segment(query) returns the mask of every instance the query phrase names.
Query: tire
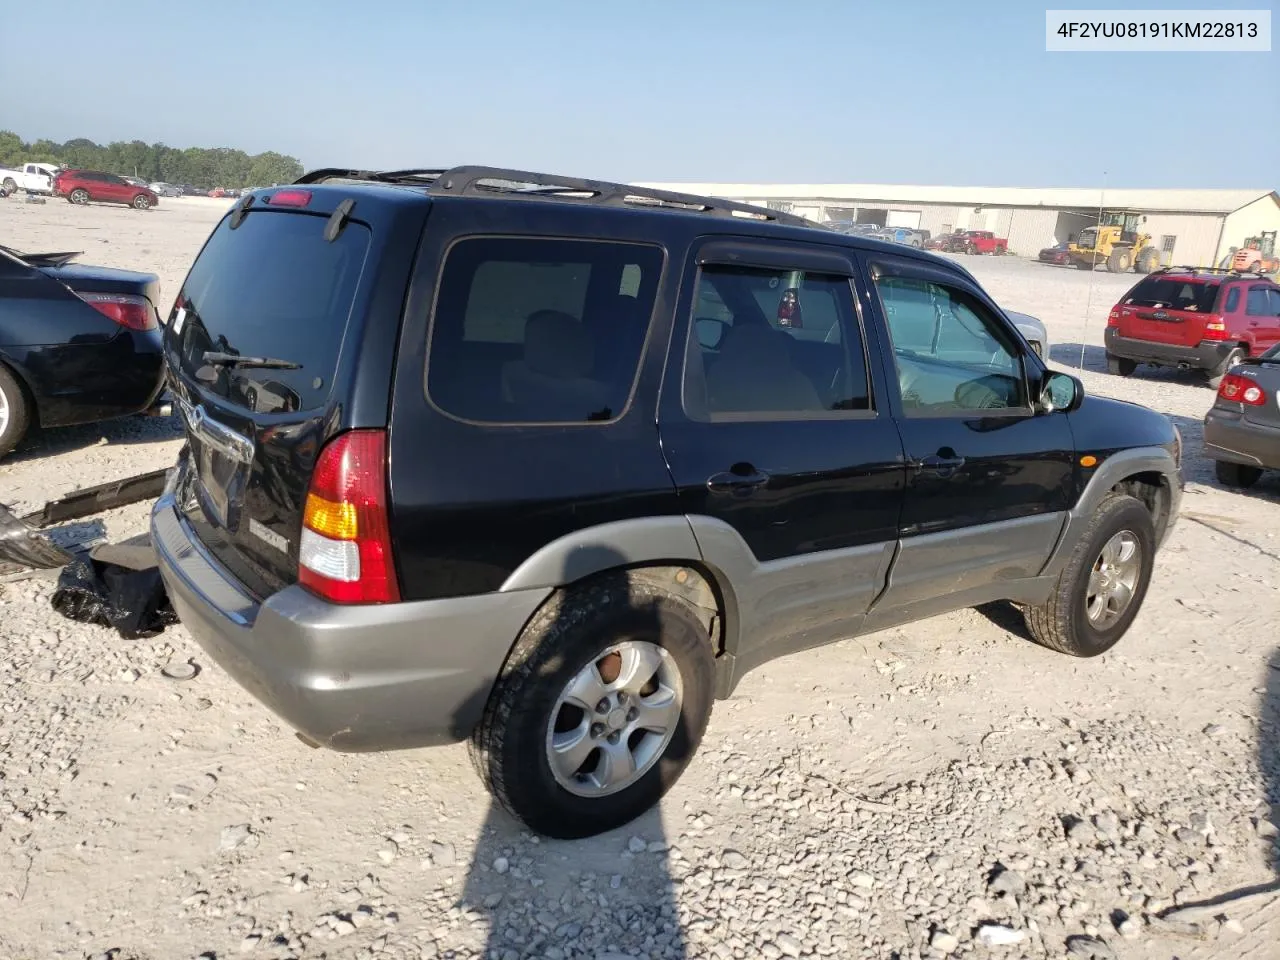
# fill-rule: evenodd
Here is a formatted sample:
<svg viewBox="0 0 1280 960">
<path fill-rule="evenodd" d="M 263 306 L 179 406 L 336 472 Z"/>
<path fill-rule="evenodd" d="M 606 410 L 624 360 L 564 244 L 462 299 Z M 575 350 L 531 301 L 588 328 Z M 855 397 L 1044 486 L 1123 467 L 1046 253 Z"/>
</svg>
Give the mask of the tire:
<svg viewBox="0 0 1280 960">
<path fill-rule="evenodd" d="M 0 363 L 0 459 L 12 451 L 26 434 L 30 424 L 30 407 L 25 393 L 15 375 Z"/>
<path fill-rule="evenodd" d="M 11 178 L 5 178 L 0 186 L 3 186 L 6 195 L 10 195 L 16 193 L 18 188 L 16 181 Z"/>
<path fill-rule="evenodd" d="M 1160 253 L 1152 246 L 1147 246 L 1140 251 L 1136 259 L 1134 266 L 1135 272 L 1145 275 L 1149 274 L 1158 269 L 1160 262 Z"/>
<path fill-rule="evenodd" d="M 1239 489 L 1246 489 L 1254 485 L 1262 475 L 1262 469 L 1254 466 L 1244 465 L 1223 461 L 1215 461 L 1215 472 L 1217 480 L 1224 486 Z"/>
<path fill-rule="evenodd" d="M 1107 366 L 1107 370 L 1109 374 L 1122 377 L 1129 377 L 1135 372 L 1137 363 L 1133 360 L 1116 356 L 1108 353 L 1106 357 Z"/>
<path fill-rule="evenodd" d="M 1035 642 L 1047 648 L 1076 657 L 1093 657 L 1107 652 L 1122 638 L 1141 608 L 1153 568 L 1155 537 L 1153 518 L 1144 503 L 1129 495 L 1113 492 L 1108 494 L 1094 511 L 1088 527 L 1057 580 L 1048 601 L 1039 606 L 1026 606 L 1023 612 L 1028 629 Z M 1114 596 L 1107 600 L 1107 581 L 1126 583 L 1127 597 L 1122 606 Z M 1089 614 L 1091 596 L 1099 616 L 1096 621 Z M 1105 555 L 1118 543 L 1122 545 L 1109 561 Z M 1127 546 L 1135 549 L 1128 559 L 1121 559 Z M 1107 564 L 1105 577 L 1099 571 L 1100 564 Z"/>
<path fill-rule="evenodd" d="M 1214 370 L 1209 371 L 1208 378 L 1208 385 L 1216 390 L 1227 373 L 1243 359 L 1247 356 L 1247 352 L 1244 348 L 1235 347 Z"/>
<path fill-rule="evenodd" d="M 69 202 L 79 205 L 85 205 L 89 203 L 90 198 L 88 192 L 82 188 L 76 188 L 69 193 L 68 198 Z"/>
<path fill-rule="evenodd" d="M 1114 273 L 1121 273 L 1129 271 L 1133 265 L 1132 252 L 1129 248 L 1119 248 L 1113 250 L 1109 255 L 1106 261 L 1108 271 Z"/>
<path fill-rule="evenodd" d="M 654 805 L 680 776 L 697 749 L 710 717 L 713 700 L 714 657 L 708 635 L 695 607 L 647 582 L 619 574 L 605 577 L 553 597 L 526 625 L 497 681 L 469 746 L 474 767 L 497 802 L 531 829 L 551 837 L 569 839 L 595 835 L 630 822 Z M 643 738 L 637 751 L 635 778 L 609 787 L 605 740 L 596 730 L 619 722 L 623 703 L 595 713 L 565 701 L 571 682 L 591 677 L 583 684 L 611 697 L 617 694 L 597 685 L 606 674 L 610 650 L 619 647 L 644 647 L 660 664 L 659 670 L 678 676 L 676 709 L 664 741 L 646 746 L 652 759 L 644 760 Z M 594 743 L 575 772 L 552 769 L 553 736 L 570 736 L 580 730 L 574 743 Z M 630 737 L 658 736 L 634 729 Z M 603 776 L 607 786 L 601 787 L 590 776 Z"/>
<path fill-rule="evenodd" d="M 131 205 L 134 209 L 143 210 L 149 209 L 151 205 L 150 200 L 145 194 L 138 194 L 132 200 Z"/>
</svg>

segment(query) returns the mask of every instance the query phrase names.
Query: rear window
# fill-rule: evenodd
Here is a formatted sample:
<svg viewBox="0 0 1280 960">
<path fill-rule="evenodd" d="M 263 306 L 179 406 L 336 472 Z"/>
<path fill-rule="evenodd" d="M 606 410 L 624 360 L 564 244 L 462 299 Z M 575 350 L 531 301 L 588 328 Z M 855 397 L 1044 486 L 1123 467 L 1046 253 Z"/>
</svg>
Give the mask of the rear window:
<svg viewBox="0 0 1280 960">
<path fill-rule="evenodd" d="M 1148 277 L 1137 284 L 1122 302 L 1126 305 L 1140 307 L 1159 307 L 1176 310 L 1212 313 L 1220 286 L 1220 283 L 1168 277 Z"/>
<path fill-rule="evenodd" d="M 195 263 L 183 287 L 181 309 L 170 322 L 183 371 L 208 390 L 252 410 L 266 413 L 316 409 L 327 399 L 371 238 L 367 226 L 353 221 L 330 243 L 323 236 L 327 218 L 297 213 L 253 211 L 233 231 L 224 218 Z M 208 365 L 203 358 L 206 350 L 298 363 L 299 369 L 270 369 Z"/>
<path fill-rule="evenodd" d="M 434 315 L 426 374 L 426 390 L 432 402 L 446 414 L 469 421 L 504 423 L 573 423 L 609 421 L 621 415 L 629 400 L 650 322 L 664 253 L 654 246 L 588 241 L 517 238 L 475 238 L 455 243 L 445 261 Z"/>
</svg>

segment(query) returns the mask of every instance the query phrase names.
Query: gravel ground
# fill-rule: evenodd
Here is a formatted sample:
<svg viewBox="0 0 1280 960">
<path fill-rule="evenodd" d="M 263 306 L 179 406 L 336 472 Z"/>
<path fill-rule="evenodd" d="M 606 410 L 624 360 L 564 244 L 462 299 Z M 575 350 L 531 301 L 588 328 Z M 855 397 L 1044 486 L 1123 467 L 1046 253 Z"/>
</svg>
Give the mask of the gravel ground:
<svg viewBox="0 0 1280 960">
<path fill-rule="evenodd" d="M 1046 320 L 1060 367 L 1079 366 L 1088 390 L 1148 404 L 1175 418 L 1188 443 L 1184 516 L 1160 558 L 1143 613 L 1115 652 L 1077 662 L 1029 644 L 1009 610 L 970 610 L 790 657 L 748 675 L 734 700 L 718 704 L 700 756 L 660 808 L 616 834 L 574 843 L 539 841 L 490 806 L 460 748 L 353 757 L 309 749 L 206 660 L 181 626 L 142 642 L 63 619 L 50 609 L 51 580 L 9 583 L 0 597 L 0 958 L 162 958 L 252 956 L 267 958 L 777 958 L 782 957 L 1271 958 L 1280 956 L 1277 826 L 1280 822 L 1280 651 L 1276 631 L 1280 482 L 1272 475 L 1247 495 L 1220 490 L 1200 452 L 1199 423 L 1212 395 L 1193 375 L 1147 372 L 1125 381 L 1102 372 L 1100 342 L 1107 309 L 1132 280 L 1003 258 L 965 259 L 998 301 Z M 166 201 L 154 212 L 0 201 L 4 242 L 22 249 L 85 249 L 85 261 L 155 270 L 169 298 L 222 208 L 214 202 Z M 0 499 L 25 509 L 84 485 L 170 463 L 179 443 L 172 423 L 141 419 L 42 434 L 0 465 Z M 109 513 L 89 532 L 118 537 L 144 529 L 144 506 Z M 187 682 L 166 678 L 164 666 L 192 662 L 201 669 Z"/>
</svg>

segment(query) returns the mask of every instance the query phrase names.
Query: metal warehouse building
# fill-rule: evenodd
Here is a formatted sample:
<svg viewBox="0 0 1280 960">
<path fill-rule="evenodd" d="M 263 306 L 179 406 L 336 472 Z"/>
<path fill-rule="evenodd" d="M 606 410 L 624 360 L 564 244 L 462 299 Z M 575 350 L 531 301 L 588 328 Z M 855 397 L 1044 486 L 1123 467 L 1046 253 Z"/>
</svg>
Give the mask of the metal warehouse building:
<svg viewBox="0 0 1280 960">
<path fill-rule="evenodd" d="M 1165 264 L 1204 266 L 1222 264 L 1249 239 L 1258 238 L 1265 248 L 1275 246 L 1280 224 L 1280 195 L 1266 189 L 1202 190 L 947 187 L 870 184 L 789 184 L 645 183 L 636 186 L 666 189 L 749 203 L 800 215 L 818 222 L 847 221 L 923 229 L 935 236 L 957 229 L 989 230 L 1008 239 L 1010 253 L 1033 257 L 1040 249 L 1069 239 L 1098 221 L 1099 213 L 1132 212 L 1147 217 L 1141 229 L 1152 236 Z"/>
</svg>

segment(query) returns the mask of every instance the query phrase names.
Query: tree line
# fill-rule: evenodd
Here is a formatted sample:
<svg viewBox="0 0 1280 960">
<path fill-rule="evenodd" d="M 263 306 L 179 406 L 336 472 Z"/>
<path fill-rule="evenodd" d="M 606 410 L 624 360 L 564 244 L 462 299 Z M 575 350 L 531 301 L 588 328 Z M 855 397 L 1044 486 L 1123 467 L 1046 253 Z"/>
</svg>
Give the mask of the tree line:
<svg viewBox="0 0 1280 960">
<path fill-rule="evenodd" d="M 28 162 L 47 162 L 73 169 L 88 169 L 141 178 L 149 182 L 160 181 L 177 184 L 189 184 L 205 189 L 255 187 L 292 182 L 303 174 L 303 166 L 296 158 L 271 151 L 253 155 L 231 148 L 171 147 L 161 143 L 148 144 L 140 140 L 113 142 L 104 146 L 82 137 L 59 144 L 49 140 L 24 141 L 13 131 L 0 130 L 0 168 L 12 168 Z"/>
</svg>

